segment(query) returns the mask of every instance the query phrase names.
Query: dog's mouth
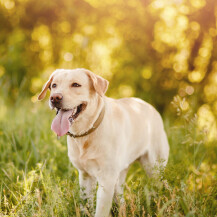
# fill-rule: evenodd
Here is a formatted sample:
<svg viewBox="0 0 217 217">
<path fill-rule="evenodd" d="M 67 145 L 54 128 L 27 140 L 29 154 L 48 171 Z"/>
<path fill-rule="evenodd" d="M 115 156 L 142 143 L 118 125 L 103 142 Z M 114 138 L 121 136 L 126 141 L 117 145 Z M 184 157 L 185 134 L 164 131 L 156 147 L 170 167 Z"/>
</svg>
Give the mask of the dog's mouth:
<svg viewBox="0 0 217 217">
<path fill-rule="evenodd" d="M 83 103 L 77 106 L 72 109 L 65 109 L 57 108 L 57 114 L 55 115 L 58 115 L 59 111 L 62 110 L 65 112 L 71 111 L 71 114 L 69 118 L 67 119 L 70 121 L 71 125 L 75 119 L 85 110 L 86 106 L 86 105 L 87 104 Z"/>
<path fill-rule="evenodd" d="M 57 108 L 57 114 L 52 123 L 51 128 L 58 136 L 62 136 L 66 134 L 69 130 L 70 126 L 74 121 L 74 120 L 78 118 L 82 112 L 86 109 L 87 104 L 85 103 L 83 103 L 77 106 L 72 109 Z"/>
</svg>

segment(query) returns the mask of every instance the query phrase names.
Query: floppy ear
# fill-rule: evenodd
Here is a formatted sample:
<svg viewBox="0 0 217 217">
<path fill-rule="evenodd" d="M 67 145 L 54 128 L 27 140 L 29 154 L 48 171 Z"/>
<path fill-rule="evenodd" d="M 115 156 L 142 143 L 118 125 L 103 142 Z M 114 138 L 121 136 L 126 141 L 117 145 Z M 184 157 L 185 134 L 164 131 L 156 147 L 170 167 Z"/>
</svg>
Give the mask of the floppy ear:
<svg viewBox="0 0 217 217">
<path fill-rule="evenodd" d="M 108 88 L 108 86 L 109 82 L 105 79 L 100 76 L 99 76 L 88 70 L 85 70 L 87 74 L 91 80 L 94 88 L 99 95 L 102 96 L 105 94 Z"/>
<path fill-rule="evenodd" d="M 41 92 L 38 97 L 38 101 L 39 100 L 45 99 L 44 98 L 46 95 L 48 88 L 49 88 L 52 81 L 54 77 L 54 75 L 55 75 L 60 71 L 56 70 L 50 75 L 50 76 L 48 81 L 47 81 L 43 87 Z"/>
<path fill-rule="evenodd" d="M 45 99 L 44 98 L 46 95 L 47 91 L 50 86 L 51 83 L 53 79 L 53 76 L 51 76 L 48 81 L 47 81 L 43 87 L 41 92 L 38 97 L 38 101 L 39 100 Z"/>
</svg>

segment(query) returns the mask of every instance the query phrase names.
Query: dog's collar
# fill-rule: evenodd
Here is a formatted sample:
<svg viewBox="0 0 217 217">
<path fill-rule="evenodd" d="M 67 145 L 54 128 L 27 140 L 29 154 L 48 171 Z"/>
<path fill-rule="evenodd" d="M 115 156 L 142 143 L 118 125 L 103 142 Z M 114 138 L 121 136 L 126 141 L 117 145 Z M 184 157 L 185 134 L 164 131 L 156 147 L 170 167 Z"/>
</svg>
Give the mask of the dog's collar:
<svg viewBox="0 0 217 217">
<path fill-rule="evenodd" d="M 105 111 L 105 107 L 104 105 L 97 119 L 93 125 L 93 127 L 89 129 L 89 130 L 82 134 L 76 135 L 69 132 L 65 135 L 69 135 L 71 137 L 75 138 L 82 137 L 86 136 L 94 131 L 98 128 L 102 121 L 104 117 Z"/>
</svg>

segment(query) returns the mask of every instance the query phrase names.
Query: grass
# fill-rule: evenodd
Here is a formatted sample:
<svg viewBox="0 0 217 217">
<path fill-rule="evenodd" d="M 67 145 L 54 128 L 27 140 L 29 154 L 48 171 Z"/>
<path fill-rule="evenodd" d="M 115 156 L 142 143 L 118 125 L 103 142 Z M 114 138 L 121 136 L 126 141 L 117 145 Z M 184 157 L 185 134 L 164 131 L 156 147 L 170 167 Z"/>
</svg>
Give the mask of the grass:
<svg viewBox="0 0 217 217">
<path fill-rule="evenodd" d="M 80 212 L 79 204 L 86 204 L 79 197 L 78 172 L 70 163 L 67 154 L 66 138 L 62 138 L 59 141 L 50 129 L 51 121 L 55 114 L 51 112 L 46 104 L 40 103 L 32 103 L 27 100 L 19 101 L 13 106 L 6 106 L 2 101 L 0 108 L 0 216 L 62 216 L 83 216 Z M 122 207 L 117 207 L 114 203 L 112 208 L 113 216 L 205 216 L 217 216 L 217 181 L 216 177 L 217 165 L 217 150 L 216 141 L 208 142 L 204 133 L 196 131 L 196 118 L 190 114 L 182 114 L 178 117 L 164 117 L 170 145 L 170 156 L 168 164 L 165 171 L 161 175 L 161 179 L 158 177 L 148 178 L 138 163 L 132 164 L 126 180 L 125 193 L 126 205 Z"/>
</svg>

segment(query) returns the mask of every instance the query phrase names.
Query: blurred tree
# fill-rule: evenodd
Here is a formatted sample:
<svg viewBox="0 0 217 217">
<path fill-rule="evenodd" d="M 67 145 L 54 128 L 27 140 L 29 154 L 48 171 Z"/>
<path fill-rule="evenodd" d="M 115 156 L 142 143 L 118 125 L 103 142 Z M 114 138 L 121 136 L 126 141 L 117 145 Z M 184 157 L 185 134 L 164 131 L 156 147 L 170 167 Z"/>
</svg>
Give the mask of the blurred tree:
<svg viewBox="0 0 217 217">
<path fill-rule="evenodd" d="M 116 1 L 106 0 L 102 1 L 90 0 L 50 0 L 46 1 L 30 0 L 0 0 L 0 74 L 1 94 L 8 95 L 13 99 L 19 94 L 34 95 L 38 93 L 43 83 L 55 68 L 66 68 L 85 67 L 104 76 L 111 81 L 108 94 L 114 97 L 137 96 L 155 104 L 161 112 L 169 105 L 174 95 L 178 94 L 182 97 L 191 96 L 195 111 L 204 103 L 208 103 L 213 113 L 217 115 L 217 66 L 216 39 L 217 33 L 216 26 L 217 2 L 213 0 L 173 0 L 169 1 L 159 0 L 122 0 Z"/>
</svg>

